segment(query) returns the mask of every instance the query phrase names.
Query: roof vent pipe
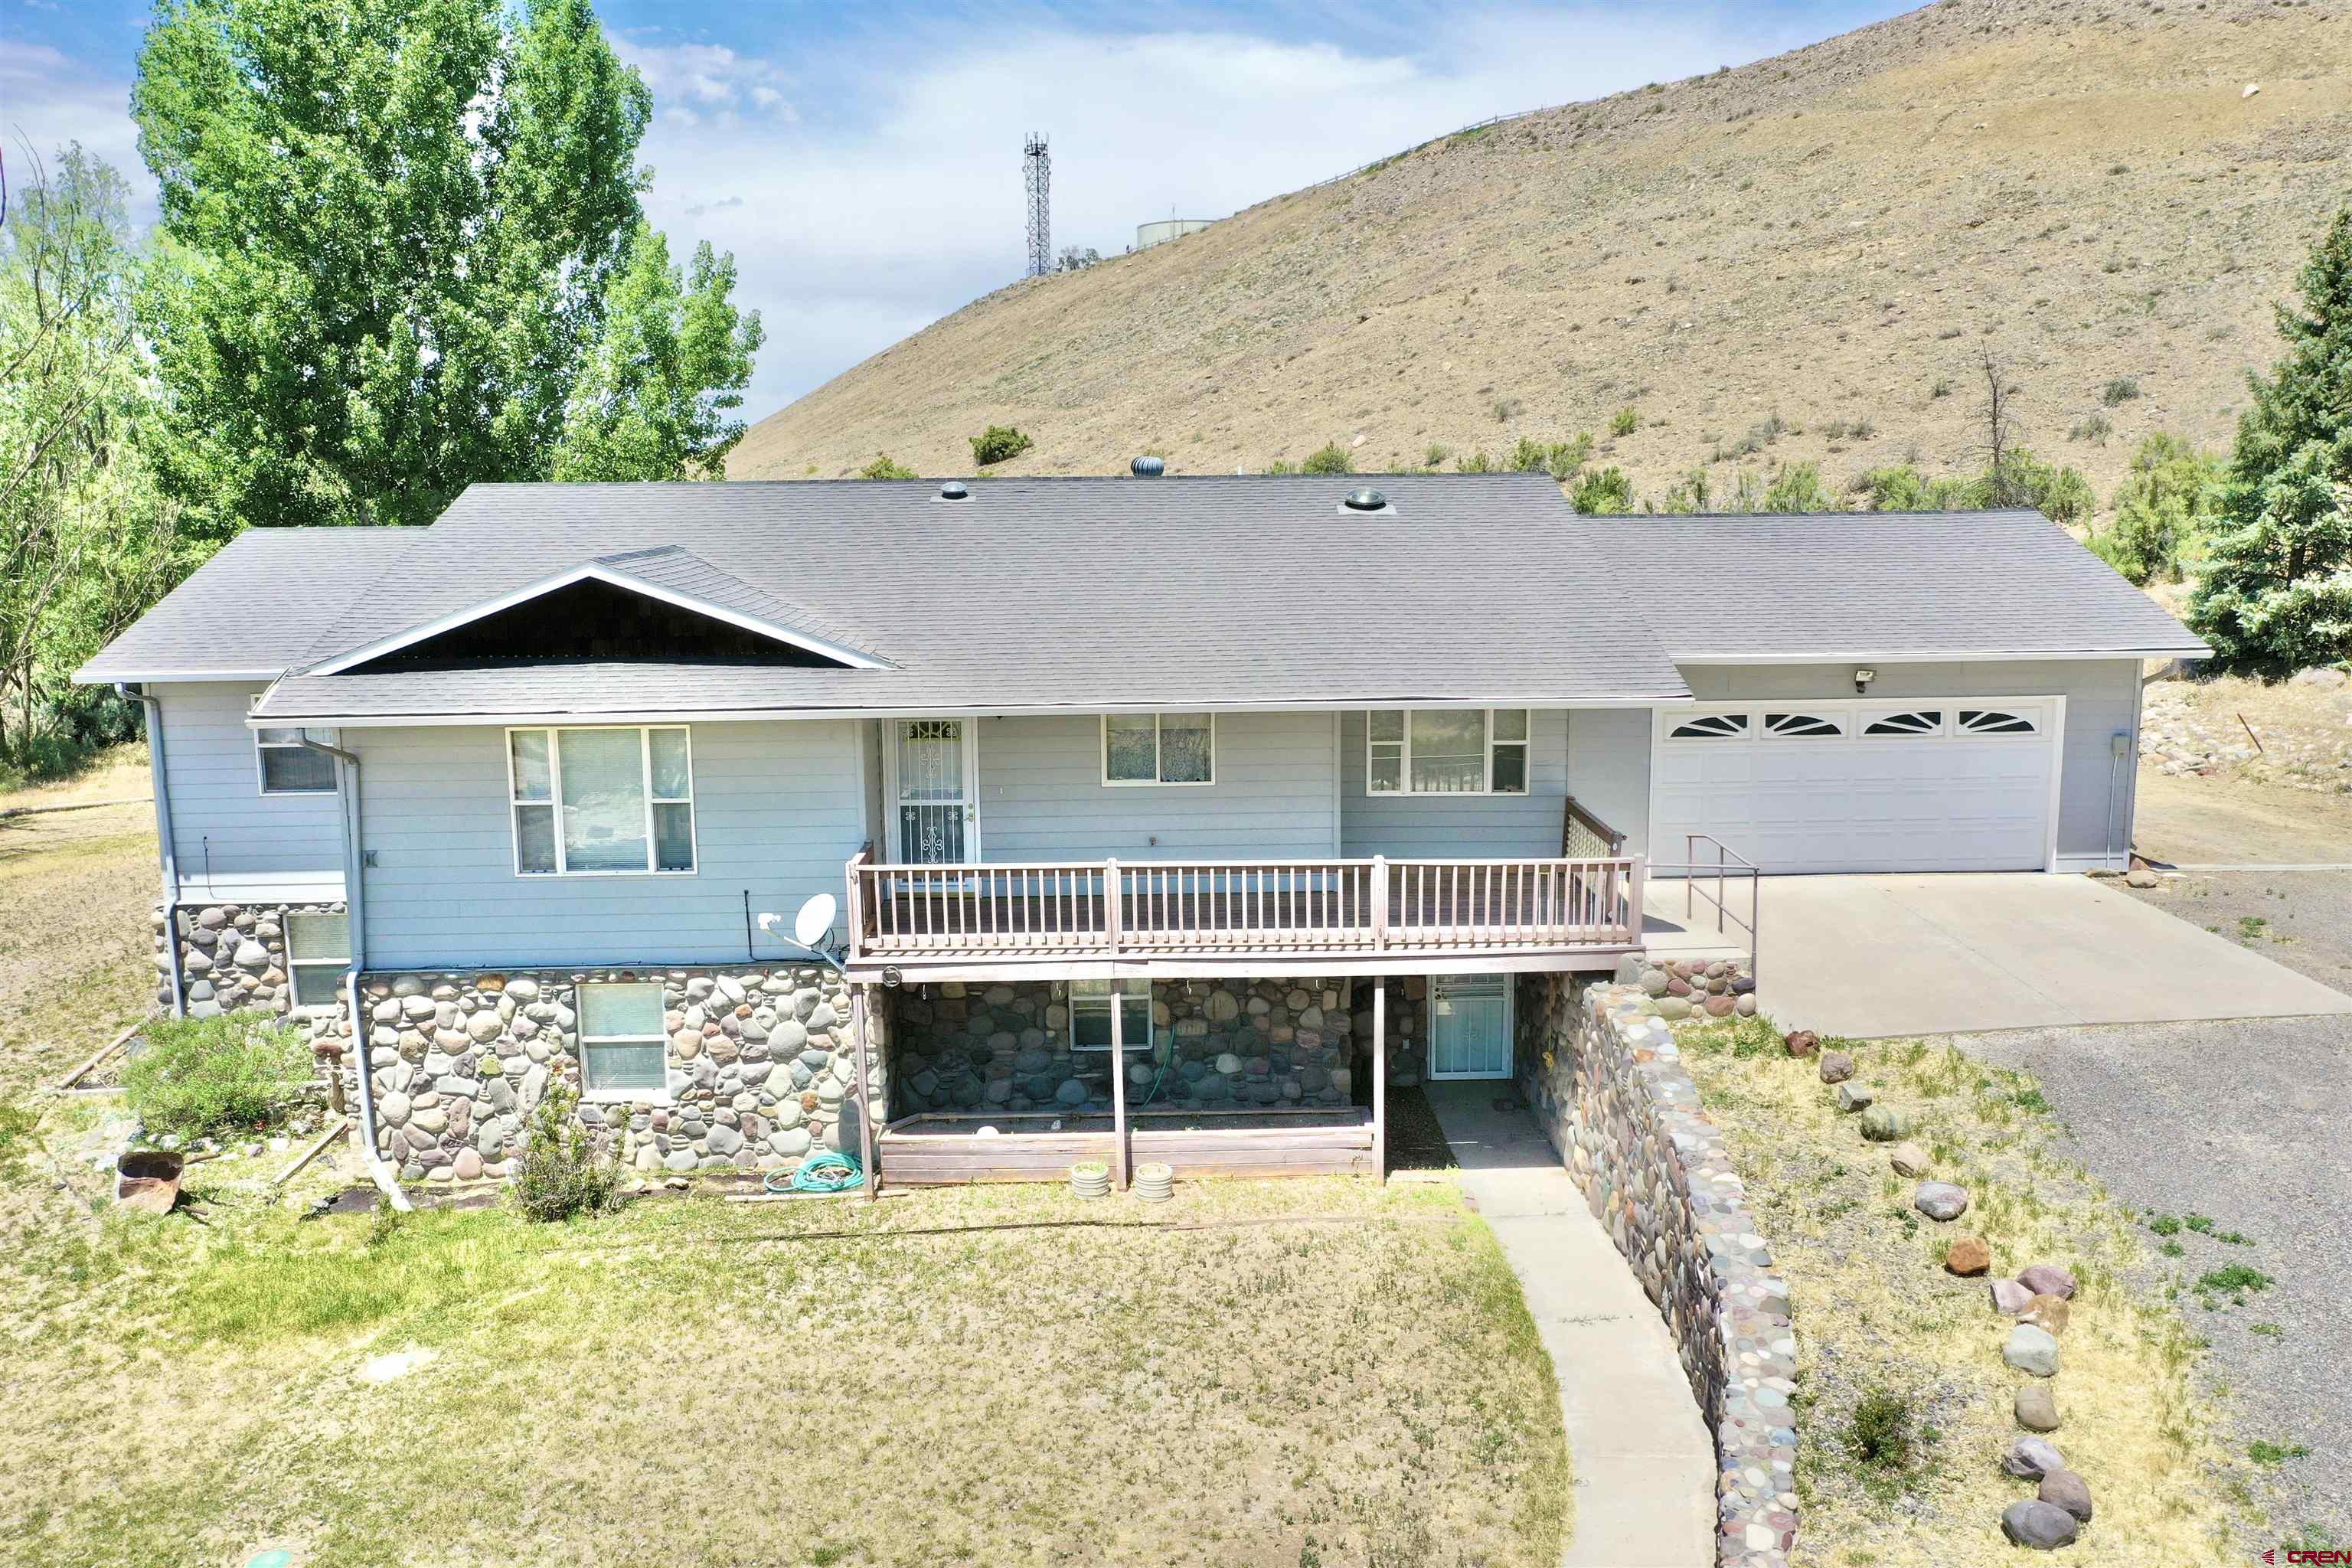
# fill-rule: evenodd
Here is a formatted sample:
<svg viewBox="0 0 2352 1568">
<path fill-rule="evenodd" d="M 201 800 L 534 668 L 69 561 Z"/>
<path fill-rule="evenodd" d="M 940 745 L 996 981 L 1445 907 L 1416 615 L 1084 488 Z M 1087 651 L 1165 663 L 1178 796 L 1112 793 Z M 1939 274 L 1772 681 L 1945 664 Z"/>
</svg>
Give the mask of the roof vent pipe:
<svg viewBox="0 0 2352 1568">
<path fill-rule="evenodd" d="M 1158 456 L 1146 454 L 1136 458 L 1130 463 L 1131 475 L 1139 478 L 1158 478 L 1163 474 L 1165 467 L 1164 460 Z"/>
<path fill-rule="evenodd" d="M 940 500 L 950 501 L 959 501 L 968 499 L 970 492 L 967 485 L 961 480 L 951 479 L 941 483 L 939 491 Z"/>
<path fill-rule="evenodd" d="M 1348 492 L 1344 498 L 1344 505 L 1351 510 L 1370 512 L 1385 510 L 1388 504 L 1385 495 L 1379 489 L 1368 488 L 1358 488 Z"/>
</svg>

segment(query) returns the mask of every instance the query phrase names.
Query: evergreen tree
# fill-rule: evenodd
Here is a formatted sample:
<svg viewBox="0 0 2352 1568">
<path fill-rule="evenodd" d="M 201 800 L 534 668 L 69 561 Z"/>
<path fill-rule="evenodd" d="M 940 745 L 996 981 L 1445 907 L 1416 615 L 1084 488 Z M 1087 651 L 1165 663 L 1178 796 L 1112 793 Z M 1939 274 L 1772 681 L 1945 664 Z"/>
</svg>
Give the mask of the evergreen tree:
<svg viewBox="0 0 2352 1568">
<path fill-rule="evenodd" d="M 2189 623 L 2213 646 L 2221 668 L 2274 675 L 2352 657 L 2352 204 L 2340 209 L 2299 277 L 2302 310 L 2283 303 L 2275 316 L 2288 352 L 2269 377 L 2249 376 L 2252 405 L 2240 418 L 2236 445 L 2201 575 L 2189 604 Z"/>
</svg>

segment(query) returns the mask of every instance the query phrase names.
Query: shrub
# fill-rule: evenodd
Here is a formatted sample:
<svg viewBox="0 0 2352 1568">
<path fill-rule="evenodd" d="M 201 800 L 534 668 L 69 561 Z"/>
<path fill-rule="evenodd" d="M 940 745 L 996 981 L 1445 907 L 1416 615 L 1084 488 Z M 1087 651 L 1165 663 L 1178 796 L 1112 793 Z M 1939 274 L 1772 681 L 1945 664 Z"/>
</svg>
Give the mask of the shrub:
<svg viewBox="0 0 2352 1568">
<path fill-rule="evenodd" d="M 1285 476 L 1297 474 L 1300 470 L 1298 465 L 1286 459 L 1276 458 L 1268 463 L 1265 471 L 1268 476 Z"/>
<path fill-rule="evenodd" d="M 239 1011 L 203 1019 L 161 1019 L 144 1029 L 144 1044 L 125 1064 L 122 1078 L 127 1099 L 151 1135 L 174 1134 L 186 1139 L 264 1127 L 279 1119 L 314 1077 L 311 1055 L 300 1031 L 272 1017 Z"/>
<path fill-rule="evenodd" d="M 1809 462 L 1781 465 L 1762 498 L 1762 510 L 1778 513 L 1810 513 L 1841 510 L 1838 500 L 1822 485 L 1817 464 Z"/>
<path fill-rule="evenodd" d="M 1948 379 L 1940 378 L 1932 384 L 1929 394 L 1931 399 L 1940 399 L 1950 395 L 1952 389 L 1951 384 Z"/>
<path fill-rule="evenodd" d="M 1031 448 L 1034 442 L 1024 433 L 1013 426 L 991 425 L 980 435 L 969 438 L 975 464 L 984 468 L 1003 461 Z"/>
<path fill-rule="evenodd" d="M 1448 447 L 1441 444 L 1433 443 L 1428 447 L 1424 455 L 1423 466 L 1426 468 L 1434 469 L 1440 467 L 1452 454 Z"/>
<path fill-rule="evenodd" d="M 2118 406 L 2124 403 L 2140 398 L 2143 395 L 2139 384 L 2134 377 L 2120 377 L 2108 380 L 2102 392 L 2102 403 L 2108 407 Z"/>
<path fill-rule="evenodd" d="M 1307 458 L 1300 468 L 1304 473 L 1322 475 L 1344 475 L 1353 471 L 1349 452 L 1334 441 L 1315 451 Z"/>
<path fill-rule="evenodd" d="M 573 1118 L 579 1096 L 569 1085 L 551 1084 L 531 1116 L 512 1185 L 512 1200 L 527 1218 L 541 1222 L 561 1222 L 579 1215 L 599 1214 L 615 1207 L 620 1174 L 616 1163 L 593 1142 L 587 1131 Z"/>
<path fill-rule="evenodd" d="M 2112 423 L 2103 415 L 2093 415 L 2071 426 L 2067 435 L 2070 441 L 2088 440 L 2103 445 L 2113 433 Z"/>
<path fill-rule="evenodd" d="M 1580 431 L 1572 440 L 1550 445 L 1547 451 L 1546 469 L 1555 480 L 1565 483 L 1582 468 L 1589 459 L 1595 443 L 1591 431 Z"/>
<path fill-rule="evenodd" d="M 1521 412 L 1523 405 L 1518 398 L 1497 399 L 1491 406 L 1492 416 L 1498 422 L 1507 423 Z"/>
<path fill-rule="evenodd" d="M 857 479 L 874 480 L 911 480 L 919 478 L 915 471 L 899 464 L 887 453 L 877 453 L 875 459 L 856 474 Z"/>
<path fill-rule="evenodd" d="M 1843 1443 L 1858 1467 L 1885 1472 L 1907 1471 L 1916 1460 L 1919 1438 L 1909 1400 L 1884 1387 L 1867 1392 L 1857 1403 L 1843 1432 Z"/>
<path fill-rule="evenodd" d="M 1488 454 L 1482 450 L 1474 454 L 1461 456 L 1456 458 L 1457 471 L 1464 473 L 1486 473 L 1495 471 L 1495 461 Z"/>
<path fill-rule="evenodd" d="M 1619 409 L 1612 417 L 1609 427 L 1612 436 L 1618 437 L 1631 436 L 1640 426 L 1640 416 L 1638 410 L 1631 405 Z"/>
<path fill-rule="evenodd" d="M 1518 472 L 1530 472 L 1542 471 L 1546 468 L 1547 449 L 1544 444 L 1530 437 L 1522 437 L 1517 443 L 1509 460 L 1511 470 Z"/>
<path fill-rule="evenodd" d="M 1572 505 L 1579 513 L 1613 515 L 1631 512 L 1633 508 L 1633 491 L 1631 480 L 1620 468 L 1613 467 L 1585 473 L 1576 483 L 1571 493 Z"/>
</svg>

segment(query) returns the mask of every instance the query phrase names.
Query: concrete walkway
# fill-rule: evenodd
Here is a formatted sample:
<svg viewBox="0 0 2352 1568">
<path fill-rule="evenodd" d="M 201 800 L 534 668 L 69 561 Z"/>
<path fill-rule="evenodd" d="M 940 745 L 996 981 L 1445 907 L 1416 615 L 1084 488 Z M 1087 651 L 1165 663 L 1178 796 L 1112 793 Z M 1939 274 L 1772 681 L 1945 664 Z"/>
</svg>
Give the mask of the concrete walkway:
<svg viewBox="0 0 2352 1568">
<path fill-rule="evenodd" d="M 1762 879 L 1759 995 L 1777 1024 L 1860 1038 L 2084 1026 L 2334 1015 L 2352 1012 L 2352 997 L 2140 900 L 2110 883 L 2073 875 L 1950 873 L 1772 877 Z M 1711 918 L 1686 921 L 1681 884 L 1652 883 L 1645 934 L 1654 950 L 1706 952 L 1718 939 Z"/>
<path fill-rule="evenodd" d="M 1429 1082 L 1425 1089 L 1460 1169 L 1459 1184 L 1499 1238 L 1556 1370 L 1574 1478 L 1576 1516 L 1563 1568 L 1708 1568 L 1714 1563 L 1716 1457 L 1712 1438 L 1693 1398 L 1670 1333 L 1510 1085 L 1500 1081 Z"/>
</svg>

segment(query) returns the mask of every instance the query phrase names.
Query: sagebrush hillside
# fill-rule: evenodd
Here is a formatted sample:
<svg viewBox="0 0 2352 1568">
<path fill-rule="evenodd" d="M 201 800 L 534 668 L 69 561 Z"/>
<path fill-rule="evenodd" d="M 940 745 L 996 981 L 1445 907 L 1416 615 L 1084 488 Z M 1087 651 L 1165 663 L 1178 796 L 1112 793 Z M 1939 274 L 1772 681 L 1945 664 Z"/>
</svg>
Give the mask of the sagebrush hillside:
<svg viewBox="0 0 2352 1568">
<path fill-rule="evenodd" d="M 1256 470 L 1338 441 L 1360 470 L 1423 465 L 1594 432 L 1596 463 L 1622 465 L 1652 499 L 1702 465 L 1718 498 L 1748 468 L 1813 458 L 1832 488 L 1865 468 L 1913 459 L 1933 474 L 1981 468 L 1979 348 L 2010 362 L 2030 446 L 2089 475 L 2104 506 L 2139 436 L 2161 428 L 2225 444 L 2249 370 L 2275 356 L 2272 310 L 2326 219 L 2352 189 L 2352 7 L 2343 0 L 2094 5 L 2058 0 L 1941 0 L 1940 4 L 1769 60 L 1434 141 L 1348 180 L 1264 202 L 1193 237 L 1079 273 L 1014 283 L 898 343 L 755 426 L 730 459 L 734 478 L 844 476 L 884 451 L 925 475 L 971 472 L 970 437 L 992 424 L 1017 425 L 1035 444 L 992 472 L 1109 472 L 1148 447 L 1177 472 Z M 1639 411 L 1631 435 L 1610 433 L 1624 407 Z"/>
</svg>

